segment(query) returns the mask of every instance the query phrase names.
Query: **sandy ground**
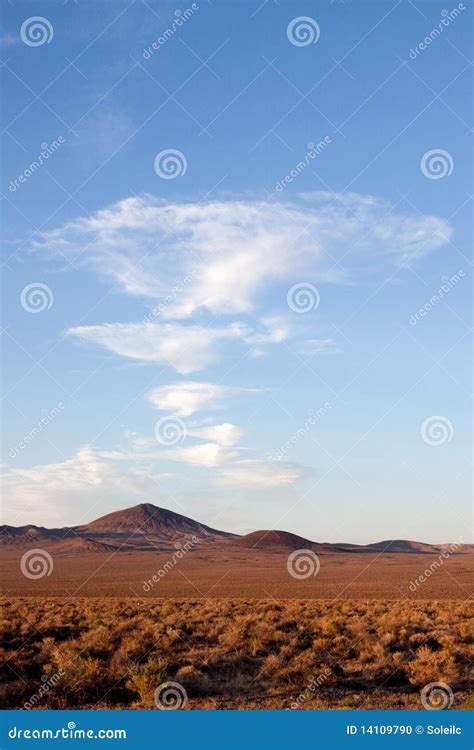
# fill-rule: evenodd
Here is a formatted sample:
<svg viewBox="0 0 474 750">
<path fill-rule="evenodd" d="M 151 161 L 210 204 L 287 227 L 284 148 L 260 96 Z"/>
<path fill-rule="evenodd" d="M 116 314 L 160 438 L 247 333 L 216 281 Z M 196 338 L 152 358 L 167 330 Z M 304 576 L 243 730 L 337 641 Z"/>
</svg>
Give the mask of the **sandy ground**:
<svg viewBox="0 0 474 750">
<path fill-rule="evenodd" d="M 187 552 L 179 561 L 172 553 L 132 552 L 72 554 L 57 553 L 52 545 L 44 548 L 50 553 L 53 562 L 50 574 L 37 579 L 28 579 L 20 570 L 21 557 L 32 547 L 4 547 L 0 554 L 2 592 L 7 595 L 62 596 L 120 596 L 216 598 L 229 597 L 343 599 L 450 599 L 465 600 L 473 593 L 473 554 L 454 555 L 440 564 L 438 555 L 393 553 L 389 554 L 359 553 L 319 554 L 319 572 L 303 580 L 296 579 L 289 574 L 287 567 L 288 552 L 279 550 L 261 552 L 244 549 L 211 549 Z"/>
</svg>

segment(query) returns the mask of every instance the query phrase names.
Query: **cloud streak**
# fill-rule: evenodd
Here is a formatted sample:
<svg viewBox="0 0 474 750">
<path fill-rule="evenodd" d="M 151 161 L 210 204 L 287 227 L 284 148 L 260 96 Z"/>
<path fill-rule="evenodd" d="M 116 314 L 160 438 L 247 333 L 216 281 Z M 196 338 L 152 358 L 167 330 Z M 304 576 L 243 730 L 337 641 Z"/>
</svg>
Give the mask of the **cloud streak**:
<svg viewBox="0 0 474 750">
<path fill-rule="evenodd" d="M 89 326 L 80 326 L 70 329 L 67 333 L 86 342 L 100 346 L 120 356 L 137 361 L 171 366 L 183 375 L 203 369 L 217 362 L 219 344 L 231 340 L 246 340 L 248 330 L 237 324 L 224 328 L 215 328 L 192 325 L 187 326 L 177 323 L 160 324 L 156 323 L 108 323 L 108 324 Z"/>
<path fill-rule="evenodd" d="M 239 488 L 243 487 L 257 489 L 288 487 L 307 475 L 307 469 L 297 464 L 284 461 L 274 461 L 259 459 L 243 459 L 222 470 L 216 478 L 216 482 L 220 487 Z"/>
<path fill-rule="evenodd" d="M 346 280 L 381 263 L 409 265 L 445 244 L 451 237 L 453 231 L 447 222 L 438 217 L 397 212 L 387 203 L 377 198 L 349 193 L 341 195 L 319 192 L 276 203 L 247 200 L 216 201 L 207 203 L 167 203 L 149 195 L 127 198 L 88 217 L 71 221 L 56 229 L 40 233 L 33 244 L 33 249 L 83 264 L 103 278 L 112 280 L 126 294 L 156 300 L 165 299 L 183 278 L 194 278 L 159 312 L 163 318 L 172 320 L 185 319 L 202 310 L 221 315 L 250 313 L 261 308 L 263 295 L 276 283 L 292 279 L 295 274 L 307 273 L 317 282 Z"/>
</svg>

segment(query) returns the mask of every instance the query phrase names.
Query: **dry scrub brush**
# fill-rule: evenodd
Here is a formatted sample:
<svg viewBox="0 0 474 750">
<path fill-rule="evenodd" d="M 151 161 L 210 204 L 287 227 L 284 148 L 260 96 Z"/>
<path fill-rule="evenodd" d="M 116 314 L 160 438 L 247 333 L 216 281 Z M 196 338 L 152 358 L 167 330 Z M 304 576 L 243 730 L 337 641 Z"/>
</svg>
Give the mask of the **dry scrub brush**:
<svg viewBox="0 0 474 750">
<path fill-rule="evenodd" d="M 445 681 L 455 693 L 455 708 L 466 700 L 470 665 L 474 656 L 470 607 L 466 602 L 383 602 L 291 600 L 199 600 L 79 599 L 75 600 L 18 598 L 2 601 L 2 707 L 22 707 L 32 701 L 35 708 L 119 707 L 154 708 L 154 691 L 164 680 L 178 681 L 188 693 L 188 708 L 288 708 L 297 702 L 300 708 L 354 707 L 359 708 L 420 708 L 419 690 L 429 682 Z"/>
</svg>

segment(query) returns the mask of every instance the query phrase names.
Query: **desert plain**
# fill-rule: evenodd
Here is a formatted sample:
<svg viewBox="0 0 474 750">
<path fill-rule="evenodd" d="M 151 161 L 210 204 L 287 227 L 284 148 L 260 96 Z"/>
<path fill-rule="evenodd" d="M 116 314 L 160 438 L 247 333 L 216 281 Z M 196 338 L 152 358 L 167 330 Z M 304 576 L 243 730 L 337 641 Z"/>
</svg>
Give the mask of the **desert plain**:
<svg viewBox="0 0 474 750">
<path fill-rule="evenodd" d="M 177 700 L 181 709 L 229 709 L 426 708 L 426 697 L 447 707 L 468 707 L 473 648 L 472 627 L 472 548 L 467 545 L 433 545 L 404 540 L 389 540 L 368 545 L 316 543 L 284 531 L 262 530 L 243 537 L 217 530 L 147 503 L 103 517 L 83 526 L 51 530 L 35 526 L 2 528 L 2 706 L 17 708 L 163 708 L 158 694 L 162 685 L 179 685 Z M 428 688 L 442 682 L 441 692 Z"/>
</svg>

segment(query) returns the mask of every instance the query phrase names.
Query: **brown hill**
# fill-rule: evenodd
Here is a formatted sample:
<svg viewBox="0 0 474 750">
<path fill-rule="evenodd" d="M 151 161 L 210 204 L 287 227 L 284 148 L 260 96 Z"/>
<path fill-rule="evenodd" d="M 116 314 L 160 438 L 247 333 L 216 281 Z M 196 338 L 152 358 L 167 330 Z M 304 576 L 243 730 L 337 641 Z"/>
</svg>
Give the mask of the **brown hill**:
<svg viewBox="0 0 474 750">
<path fill-rule="evenodd" d="M 371 544 L 367 546 L 374 550 L 390 552 L 433 553 L 440 552 L 442 546 L 428 544 L 420 542 L 407 540 L 386 540 L 380 542 Z"/>
<path fill-rule="evenodd" d="M 279 530 L 261 530 L 252 532 L 233 541 L 233 543 L 239 546 L 257 549 L 273 548 L 277 547 L 289 549 L 295 549 L 310 548 L 314 546 L 313 542 L 292 533 Z"/>
<path fill-rule="evenodd" d="M 131 552 L 154 552 L 173 551 L 176 545 L 197 536 L 200 544 L 204 544 L 206 548 L 233 545 L 249 549 L 261 550 L 270 549 L 291 550 L 308 548 L 320 553 L 340 554 L 363 553 L 381 554 L 402 553 L 439 555 L 444 548 L 456 554 L 473 552 L 473 546 L 464 544 L 450 545 L 446 544 L 434 545 L 408 540 L 387 540 L 367 545 L 317 543 L 292 533 L 280 530 L 259 530 L 241 537 L 227 532 L 217 530 L 183 515 L 148 503 L 142 503 L 134 507 L 110 513 L 84 525 L 52 529 L 30 524 L 20 527 L 0 526 L 0 544 L 8 546 L 55 547 L 59 552 L 74 553 L 101 552 L 108 553 L 120 550 Z"/>
<path fill-rule="evenodd" d="M 41 541 L 61 539 L 70 531 L 68 528 L 60 529 L 50 529 L 29 524 L 19 527 L 4 525 L 0 526 L 0 543 L 9 545 L 34 544 Z"/>
<path fill-rule="evenodd" d="M 226 532 L 218 531 L 187 517 L 169 510 L 161 508 L 150 503 L 143 503 L 131 508 L 113 512 L 99 518 L 91 523 L 74 527 L 75 532 L 84 533 L 94 536 L 115 534 L 156 535 L 172 538 L 193 534 L 203 537 L 215 537 L 231 538 L 233 535 Z"/>
</svg>

